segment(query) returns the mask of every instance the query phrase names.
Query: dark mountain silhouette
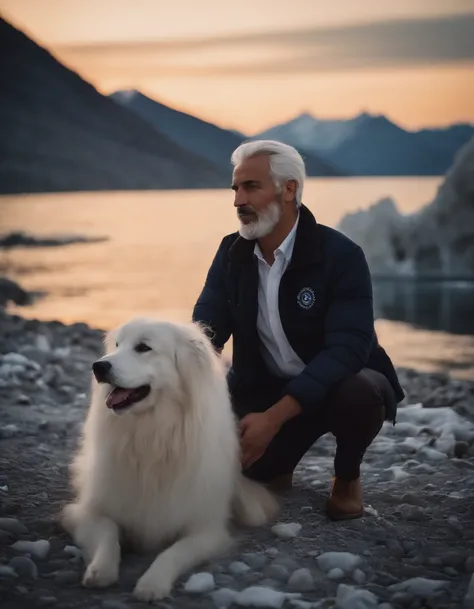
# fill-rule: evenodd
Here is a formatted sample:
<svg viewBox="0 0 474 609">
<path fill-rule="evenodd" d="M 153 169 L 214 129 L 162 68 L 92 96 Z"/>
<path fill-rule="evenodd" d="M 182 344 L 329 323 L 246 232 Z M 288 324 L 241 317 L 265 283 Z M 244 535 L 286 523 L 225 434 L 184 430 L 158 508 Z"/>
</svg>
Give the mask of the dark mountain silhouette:
<svg viewBox="0 0 474 609">
<path fill-rule="evenodd" d="M 0 83 L 0 193 L 13 193 L 88 190 L 109 190 L 216 187 L 227 186 L 229 179 L 228 173 L 207 160 L 180 147 L 164 135 L 150 128 L 149 124 L 135 114 L 115 103 L 54 58 L 51 54 L 5 20 L 0 17 L 0 54 L 1 60 Z"/>
<path fill-rule="evenodd" d="M 122 105 L 150 123 L 157 130 L 166 135 L 180 146 L 207 159 L 211 162 L 221 166 L 227 171 L 231 171 L 230 157 L 234 149 L 242 142 L 247 139 L 244 135 L 237 132 L 220 128 L 213 124 L 186 113 L 174 109 L 150 98 L 135 90 L 116 91 L 111 96 L 118 104 Z M 341 175 L 340 171 L 317 155 L 297 146 L 305 160 L 307 175 L 312 176 L 334 176 Z"/>
</svg>

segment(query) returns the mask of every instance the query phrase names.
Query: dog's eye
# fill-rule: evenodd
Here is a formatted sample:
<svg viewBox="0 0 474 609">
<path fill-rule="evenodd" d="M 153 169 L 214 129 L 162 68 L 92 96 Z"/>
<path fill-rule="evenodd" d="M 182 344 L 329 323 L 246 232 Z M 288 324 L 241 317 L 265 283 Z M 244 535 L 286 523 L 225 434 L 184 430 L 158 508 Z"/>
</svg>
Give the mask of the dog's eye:
<svg viewBox="0 0 474 609">
<path fill-rule="evenodd" d="M 138 343 L 135 347 L 135 351 L 139 353 L 143 353 L 151 350 L 151 348 L 147 345 L 145 343 L 141 342 L 142 343 Z"/>
</svg>

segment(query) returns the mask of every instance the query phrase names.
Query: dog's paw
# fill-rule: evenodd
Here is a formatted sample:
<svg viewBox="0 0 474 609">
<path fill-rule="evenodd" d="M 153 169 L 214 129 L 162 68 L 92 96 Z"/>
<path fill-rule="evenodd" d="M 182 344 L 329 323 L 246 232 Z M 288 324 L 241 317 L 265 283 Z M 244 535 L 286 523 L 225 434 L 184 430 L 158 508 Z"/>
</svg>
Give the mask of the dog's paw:
<svg viewBox="0 0 474 609">
<path fill-rule="evenodd" d="M 83 586 L 91 588 L 102 588 L 114 584 L 118 579 L 118 569 L 110 565 L 102 565 L 91 563 L 87 568 L 82 581 Z"/>
<path fill-rule="evenodd" d="M 155 577 L 154 574 L 145 573 L 138 581 L 134 590 L 134 596 L 139 600 L 145 602 L 151 602 L 161 600 L 170 595 L 172 586 L 172 583 L 163 578 Z"/>
</svg>

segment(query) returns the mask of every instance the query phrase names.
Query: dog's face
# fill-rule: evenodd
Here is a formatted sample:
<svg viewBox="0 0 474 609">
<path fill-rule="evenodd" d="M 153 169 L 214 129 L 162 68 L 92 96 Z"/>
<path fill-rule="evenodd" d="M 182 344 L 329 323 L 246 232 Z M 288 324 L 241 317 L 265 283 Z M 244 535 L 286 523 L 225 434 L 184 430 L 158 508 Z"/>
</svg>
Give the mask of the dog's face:
<svg viewBox="0 0 474 609">
<path fill-rule="evenodd" d="M 106 343 L 107 347 L 105 355 L 93 364 L 93 372 L 97 382 L 107 384 L 110 388 L 105 404 L 117 414 L 127 412 L 140 413 L 148 410 L 156 405 L 162 392 L 166 391 L 176 393 L 183 390 L 183 381 L 204 363 L 209 363 L 209 349 L 201 332 L 195 327 L 190 327 L 178 324 L 142 319 L 135 319 L 108 334 Z"/>
</svg>

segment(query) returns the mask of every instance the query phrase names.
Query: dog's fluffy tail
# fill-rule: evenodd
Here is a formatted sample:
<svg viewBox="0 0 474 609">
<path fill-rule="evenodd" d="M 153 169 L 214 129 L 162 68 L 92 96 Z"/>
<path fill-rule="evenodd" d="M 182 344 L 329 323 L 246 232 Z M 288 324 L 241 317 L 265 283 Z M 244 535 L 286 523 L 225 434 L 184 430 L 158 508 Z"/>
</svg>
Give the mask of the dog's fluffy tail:
<svg viewBox="0 0 474 609">
<path fill-rule="evenodd" d="M 262 526 L 274 520 L 277 516 L 280 510 L 279 504 L 275 496 L 262 485 L 240 474 L 238 477 L 236 490 L 234 498 L 234 514 L 237 521 L 242 525 L 254 527 Z"/>
</svg>

